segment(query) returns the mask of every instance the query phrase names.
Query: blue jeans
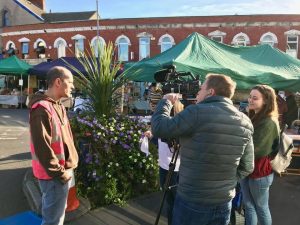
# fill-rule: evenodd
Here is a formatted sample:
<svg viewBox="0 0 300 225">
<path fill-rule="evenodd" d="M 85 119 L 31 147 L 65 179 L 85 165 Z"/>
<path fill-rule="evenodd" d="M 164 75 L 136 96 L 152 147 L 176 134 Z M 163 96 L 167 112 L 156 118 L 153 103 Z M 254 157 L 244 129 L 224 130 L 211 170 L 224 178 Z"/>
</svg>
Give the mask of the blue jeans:
<svg viewBox="0 0 300 225">
<path fill-rule="evenodd" d="M 69 186 L 69 184 L 70 180 L 68 183 L 64 184 L 60 181 L 58 179 L 54 179 L 52 180 L 39 180 L 39 184 L 42 194 L 42 224 L 40 225 L 63 225 L 64 221 L 65 214 L 65 210 L 67 205 L 67 201 Z"/>
<path fill-rule="evenodd" d="M 224 203 L 220 205 L 206 205 L 194 203 L 189 202 L 185 201 L 177 194 L 176 196 L 175 203 L 173 211 L 173 221 L 172 225 L 228 225 L 230 221 L 230 214 L 232 205 L 231 201 Z"/>
<path fill-rule="evenodd" d="M 273 181 L 274 175 L 273 173 L 267 176 L 255 179 L 250 178 L 248 177 L 244 179 L 240 182 L 242 190 L 243 196 L 243 202 L 245 210 L 245 215 L 246 225 L 255 225 L 259 222 L 260 225 L 272 225 L 272 220 L 269 208 L 269 188 Z"/>
<path fill-rule="evenodd" d="M 171 189 L 167 191 L 166 196 L 165 203 L 167 210 L 168 221 L 168 225 L 171 225 L 172 223 L 173 211 L 174 203 L 176 195 L 177 186 L 174 186 L 178 184 L 178 172 L 173 172 L 169 185 L 169 188 L 171 185 Z M 166 170 L 160 167 L 159 170 L 160 182 L 160 186 L 163 190 L 164 187 L 168 172 L 168 170 Z"/>
</svg>

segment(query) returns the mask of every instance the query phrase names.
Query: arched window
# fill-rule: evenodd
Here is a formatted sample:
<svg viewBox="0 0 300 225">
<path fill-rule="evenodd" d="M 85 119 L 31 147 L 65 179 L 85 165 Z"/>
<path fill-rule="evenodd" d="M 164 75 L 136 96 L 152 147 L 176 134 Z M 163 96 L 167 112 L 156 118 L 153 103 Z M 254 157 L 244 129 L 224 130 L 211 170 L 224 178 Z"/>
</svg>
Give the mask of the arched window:
<svg viewBox="0 0 300 225">
<path fill-rule="evenodd" d="M 95 52 L 95 56 L 99 57 L 98 56 L 99 46 L 100 48 L 100 54 L 103 51 L 104 47 L 106 44 L 104 39 L 102 38 L 104 37 L 98 36 L 99 37 L 95 36 L 92 40 L 91 42 L 91 46 L 92 46 Z"/>
<path fill-rule="evenodd" d="M 163 52 L 173 47 L 173 45 L 175 45 L 174 39 L 171 35 L 167 34 L 164 34 L 166 35 L 161 36 L 159 40 L 158 45 L 161 45 L 161 52 Z"/>
<path fill-rule="evenodd" d="M 4 49 L 6 49 L 6 53 L 10 56 L 15 55 L 16 54 L 15 50 L 16 48 L 14 42 L 10 41 L 9 40 L 6 44 L 6 48 Z"/>
<path fill-rule="evenodd" d="M 3 27 L 10 26 L 11 25 L 10 22 L 10 14 L 8 10 L 3 10 L 2 20 L 3 22 L 2 23 Z"/>
<path fill-rule="evenodd" d="M 57 38 L 54 43 L 54 48 L 57 48 L 57 56 L 58 58 L 63 57 L 67 56 L 66 55 L 66 53 L 65 48 L 67 47 L 67 43 L 66 42 L 63 38 L 59 37 L 61 38 Z"/>
<path fill-rule="evenodd" d="M 246 46 L 250 44 L 250 40 L 247 34 L 243 33 L 238 33 L 240 34 L 235 35 L 232 41 L 232 44 L 236 46 Z"/>
<path fill-rule="evenodd" d="M 44 40 L 39 38 L 35 41 L 34 45 L 34 49 L 37 55 L 37 58 L 45 58 L 45 54 L 46 50 L 45 50 L 47 46 Z"/>
<path fill-rule="evenodd" d="M 211 39 L 217 42 L 222 43 L 223 43 L 224 38 L 226 35 L 226 33 L 219 30 L 215 30 L 215 31 L 208 33 L 208 35 L 210 38 Z"/>
<path fill-rule="evenodd" d="M 129 59 L 129 45 L 131 45 L 130 41 L 128 37 L 124 35 L 120 35 L 116 40 L 116 44 L 118 49 L 118 60 L 121 61 L 128 61 Z"/>
<path fill-rule="evenodd" d="M 82 35 L 78 34 L 74 36 L 70 39 L 74 40 L 75 44 L 74 42 L 75 52 L 75 56 L 79 57 L 80 55 L 80 53 L 84 52 L 84 39 L 86 39 L 86 37 Z"/>
<path fill-rule="evenodd" d="M 263 34 L 260 39 L 260 44 L 268 44 L 272 46 L 273 48 L 275 44 L 279 42 L 278 41 L 276 35 L 270 32 Z"/>
</svg>

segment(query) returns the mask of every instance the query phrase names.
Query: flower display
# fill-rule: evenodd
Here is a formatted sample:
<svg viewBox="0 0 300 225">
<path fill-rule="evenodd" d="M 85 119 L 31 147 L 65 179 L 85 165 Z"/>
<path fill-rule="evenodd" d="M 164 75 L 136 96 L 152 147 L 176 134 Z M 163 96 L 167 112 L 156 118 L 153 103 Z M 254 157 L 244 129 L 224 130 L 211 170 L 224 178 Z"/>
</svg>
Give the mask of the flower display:
<svg viewBox="0 0 300 225">
<path fill-rule="evenodd" d="M 76 140 L 80 158 L 76 176 L 77 187 L 81 195 L 88 197 L 94 207 L 106 205 L 113 203 L 120 204 L 124 204 L 129 199 L 142 194 L 152 192 L 158 189 L 158 173 L 157 150 L 154 146 L 150 145 L 150 153 L 147 157 L 145 153 L 140 151 L 140 141 L 143 136 L 144 131 L 148 129 L 147 124 L 140 122 L 139 117 L 134 117 L 115 115 L 109 117 L 105 115 L 96 117 L 92 114 L 81 114 L 71 120 L 74 135 Z"/>
</svg>

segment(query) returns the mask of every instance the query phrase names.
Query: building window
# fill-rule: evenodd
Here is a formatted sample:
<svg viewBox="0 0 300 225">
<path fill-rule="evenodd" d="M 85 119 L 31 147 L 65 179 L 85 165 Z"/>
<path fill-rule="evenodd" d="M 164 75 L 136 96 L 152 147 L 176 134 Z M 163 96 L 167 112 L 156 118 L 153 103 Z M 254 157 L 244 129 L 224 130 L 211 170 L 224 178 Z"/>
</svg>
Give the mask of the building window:
<svg viewBox="0 0 300 225">
<path fill-rule="evenodd" d="M 173 45 L 171 39 L 169 37 L 165 37 L 162 39 L 161 46 L 161 52 L 163 52 L 171 48 L 172 48 Z"/>
<path fill-rule="evenodd" d="M 266 36 L 262 39 L 261 44 L 268 44 L 273 47 L 275 42 L 274 41 L 272 37 L 273 36 L 268 35 Z"/>
<path fill-rule="evenodd" d="M 66 41 L 63 38 L 59 37 L 61 38 L 57 38 L 54 43 L 54 48 L 57 48 L 57 57 L 59 58 L 64 57 L 66 56 L 66 52 L 65 50 L 67 46 L 67 45 Z"/>
<path fill-rule="evenodd" d="M 79 54 L 84 52 L 84 39 L 78 39 L 76 40 L 75 41 L 75 54 L 78 58 L 79 56 L 81 55 Z"/>
<path fill-rule="evenodd" d="M 263 44 L 268 44 L 273 47 L 278 43 L 278 40 L 276 35 L 270 32 L 263 34 L 260 39 L 260 42 L 258 43 Z"/>
<path fill-rule="evenodd" d="M 298 52 L 298 38 L 299 40 L 298 36 L 287 36 L 287 47 L 286 52 L 293 57 L 297 58 Z"/>
<path fill-rule="evenodd" d="M 287 39 L 287 45 L 288 49 L 293 50 L 298 50 L 298 36 L 288 36 Z"/>
<path fill-rule="evenodd" d="M 3 12 L 2 19 L 3 23 L 2 21 L 3 28 L 4 27 L 12 25 L 10 23 L 10 18 L 9 11 L 8 10 L 4 10 Z"/>
<path fill-rule="evenodd" d="M 37 45 L 37 48 L 35 49 L 37 54 L 37 58 L 45 58 L 45 43 L 40 41 Z"/>
<path fill-rule="evenodd" d="M 16 54 L 16 48 L 14 42 L 10 41 L 8 41 L 6 45 L 6 46 L 5 50 L 6 48 L 6 54 L 7 52 L 8 56 L 11 56 Z"/>
<path fill-rule="evenodd" d="M 161 45 L 161 52 L 163 52 L 173 47 L 174 44 L 175 46 L 175 42 L 174 39 L 171 35 L 167 34 L 165 34 L 161 36 L 158 42 L 158 45 Z"/>
<path fill-rule="evenodd" d="M 98 38 L 97 36 L 93 38 L 91 42 L 92 47 L 94 51 L 95 56 L 98 57 L 98 52 L 100 48 L 100 55 L 102 51 L 103 52 L 105 44 L 106 46 L 105 40 L 101 37 L 99 36 Z M 101 46 L 98 46 L 99 45 Z"/>
<path fill-rule="evenodd" d="M 235 35 L 232 41 L 232 44 L 236 46 L 246 46 L 250 44 L 250 40 L 248 36 L 249 35 L 247 35 L 244 33 L 240 33 L 236 35 Z"/>
<path fill-rule="evenodd" d="M 208 35 L 210 38 L 211 39 L 217 42 L 222 43 L 223 43 L 223 40 L 226 35 L 226 33 L 219 30 L 215 30 L 215 31 L 208 33 Z"/>
<path fill-rule="evenodd" d="M 45 56 L 46 49 L 47 45 L 46 47 L 46 43 L 43 39 L 39 38 L 34 42 L 33 46 L 36 53 L 37 58 L 45 58 L 46 54 Z"/>
<path fill-rule="evenodd" d="M 128 61 L 129 51 L 129 44 L 128 39 L 124 38 L 126 37 L 122 37 L 118 39 L 118 44 L 117 42 L 118 50 L 118 60 L 121 61 Z"/>
<path fill-rule="evenodd" d="M 63 41 L 61 40 L 59 40 L 57 44 L 57 50 L 58 58 L 65 57 L 66 55 L 65 49 L 66 47 Z"/>
<path fill-rule="evenodd" d="M 140 37 L 139 40 L 139 60 L 143 60 L 142 59 L 150 57 L 150 37 Z"/>
<path fill-rule="evenodd" d="M 75 56 L 77 57 L 81 56 L 79 55 L 84 52 L 84 40 L 86 37 L 82 35 L 78 34 L 74 36 L 70 39 L 74 40 L 74 44 Z"/>
<path fill-rule="evenodd" d="M 211 36 L 211 39 L 217 42 L 222 43 L 223 43 L 223 36 Z"/>
<path fill-rule="evenodd" d="M 29 53 L 29 43 L 27 42 L 22 42 L 21 45 L 22 56 L 23 60 L 25 57 L 26 59 Z"/>
</svg>

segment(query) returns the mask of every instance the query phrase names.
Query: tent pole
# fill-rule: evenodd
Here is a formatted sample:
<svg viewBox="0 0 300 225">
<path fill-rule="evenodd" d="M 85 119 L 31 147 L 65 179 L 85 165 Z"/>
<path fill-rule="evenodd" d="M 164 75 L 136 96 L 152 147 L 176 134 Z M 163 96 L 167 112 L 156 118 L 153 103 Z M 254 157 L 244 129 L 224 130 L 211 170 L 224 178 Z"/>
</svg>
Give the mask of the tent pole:
<svg viewBox="0 0 300 225">
<path fill-rule="evenodd" d="M 23 88 L 22 90 L 23 85 L 22 72 L 21 75 L 21 86 L 20 84 L 21 88 L 21 93 L 20 97 L 21 103 L 21 110 L 22 108 L 22 104 L 23 92 Z"/>
<path fill-rule="evenodd" d="M 30 92 L 30 76 L 28 73 L 28 89 L 27 98 L 29 98 Z M 25 103 L 26 105 L 26 101 L 25 99 Z"/>
</svg>

